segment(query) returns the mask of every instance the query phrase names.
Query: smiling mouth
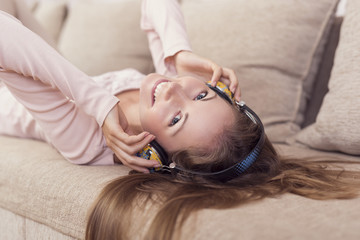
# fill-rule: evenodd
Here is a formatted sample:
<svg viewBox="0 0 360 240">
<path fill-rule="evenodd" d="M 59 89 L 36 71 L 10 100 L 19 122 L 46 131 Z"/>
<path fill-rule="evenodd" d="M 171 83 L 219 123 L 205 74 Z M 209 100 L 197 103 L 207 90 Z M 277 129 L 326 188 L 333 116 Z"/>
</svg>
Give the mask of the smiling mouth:
<svg viewBox="0 0 360 240">
<path fill-rule="evenodd" d="M 160 92 L 164 85 L 166 85 L 169 81 L 165 79 L 161 79 L 157 81 L 154 85 L 152 89 L 152 104 L 153 106 L 156 100 L 157 96 L 159 96 Z"/>
</svg>

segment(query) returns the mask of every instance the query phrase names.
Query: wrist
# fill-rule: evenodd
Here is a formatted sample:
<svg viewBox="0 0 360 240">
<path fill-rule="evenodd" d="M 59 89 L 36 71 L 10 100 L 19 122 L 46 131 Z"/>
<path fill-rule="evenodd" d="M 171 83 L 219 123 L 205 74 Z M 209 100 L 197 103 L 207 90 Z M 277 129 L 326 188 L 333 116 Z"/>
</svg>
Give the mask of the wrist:
<svg viewBox="0 0 360 240">
<path fill-rule="evenodd" d="M 181 50 L 177 52 L 173 55 L 173 60 L 176 66 L 177 59 L 178 61 L 179 56 L 181 56 L 185 54 L 192 52 L 188 50 Z"/>
</svg>

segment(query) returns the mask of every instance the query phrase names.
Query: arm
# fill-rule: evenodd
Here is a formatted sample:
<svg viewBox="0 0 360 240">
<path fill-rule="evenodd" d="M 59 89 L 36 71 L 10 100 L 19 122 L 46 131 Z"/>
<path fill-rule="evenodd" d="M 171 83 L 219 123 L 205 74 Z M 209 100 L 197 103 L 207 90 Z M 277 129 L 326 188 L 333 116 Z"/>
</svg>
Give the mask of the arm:
<svg viewBox="0 0 360 240">
<path fill-rule="evenodd" d="M 198 56 L 192 52 L 186 30 L 184 18 L 177 0 L 143 0 L 142 5 L 142 12 L 141 27 L 147 34 L 154 64 L 157 72 L 163 75 L 172 76 L 179 74 L 196 74 L 210 80 L 212 85 L 215 86 L 217 81 L 222 80 L 225 84 L 229 85 L 230 90 L 234 93 L 235 99 L 240 100 L 240 89 L 237 77 L 234 71 L 230 69 L 221 67 L 211 60 Z"/>
<path fill-rule="evenodd" d="M 4 12 L 0 12 L 0 26 L 1 32 L 6 32 L 5 36 L 0 38 L 0 67 L 7 71 L 12 71 L 24 76 L 30 77 L 52 87 L 60 90 L 65 96 L 71 100 L 87 114 L 94 117 L 101 127 L 106 116 L 119 100 L 116 97 L 111 95 L 107 90 L 101 88 L 89 77 L 84 73 L 79 70 L 64 58 L 41 38 L 25 27 L 17 20 Z"/>
<path fill-rule="evenodd" d="M 171 58 L 177 53 L 183 50 L 191 51 L 191 49 L 186 30 L 183 15 L 177 0 L 143 0 L 142 5 L 142 10 L 141 27 L 147 34 L 149 46 L 157 73 L 164 75 L 177 75 L 176 70 Z"/>
<path fill-rule="evenodd" d="M 52 143 L 59 149 L 66 158 L 74 162 L 82 164 L 92 162 L 109 164 L 112 160 L 112 153 L 103 150 L 102 137 L 98 133 L 95 121 L 101 126 L 107 142 L 112 134 L 121 136 L 114 142 L 120 142 L 120 148 L 108 146 L 120 157 L 124 157 L 129 166 L 139 171 L 149 171 L 138 166 L 152 167 L 158 162 L 137 158 L 133 155 L 145 145 L 152 140 L 152 135 L 145 133 L 130 137 L 126 132 L 127 128 L 127 121 L 118 103 L 118 99 L 109 92 L 98 85 L 89 77 L 66 60 L 42 39 L 24 26 L 15 18 L 8 14 L 0 11 L 0 32 L 7 32 L 4 36 L 0 38 L 0 72 L 6 72 L 19 75 L 18 79 L 25 79 L 42 85 L 38 91 L 44 91 L 44 89 L 55 89 L 59 95 L 63 95 L 59 103 L 55 102 L 53 98 L 48 102 L 44 103 L 39 113 L 52 112 L 54 116 L 58 117 L 61 111 L 66 114 L 61 120 L 69 134 L 65 136 L 64 131 L 52 131 L 51 127 L 54 120 L 50 120 L 47 128 L 51 134 L 50 138 Z M 56 111 L 68 103 L 67 98 L 75 103 L 78 109 L 83 110 L 79 113 L 88 117 L 74 117 L 72 104 L 70 109 Z M 105 155 L 96 155 L 94 160 L 92 155 L 88 152 L 95 152 L 98 147 Z M 71 143 L 82 144 L 82 149 L 79 145 L 74 152 Z M 28 92 L 35 92 L 33 84 L 29 84 Z M 75 126 L 73 131 L 69 131 L 69 126 Z M 90 144 L 94 138 L 94 145 Z M 77 135 L 71 139 L 72 134 Z M 76 119 L 78 124 L 73 124 Z M 43 106 L 47 105 L 45 111 Z"/>
</svg>

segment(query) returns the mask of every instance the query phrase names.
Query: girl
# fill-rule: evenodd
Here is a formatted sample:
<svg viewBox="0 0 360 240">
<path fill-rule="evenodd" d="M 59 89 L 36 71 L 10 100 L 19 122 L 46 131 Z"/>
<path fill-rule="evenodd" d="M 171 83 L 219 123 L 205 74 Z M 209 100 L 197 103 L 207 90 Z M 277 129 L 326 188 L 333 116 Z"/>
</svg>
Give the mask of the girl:
<svg viewBox="0 0 360 240">
<path fill-rule="evenodd" d="M 289 192 L 317 199 L 350 198 L 356 195 L 358 189 L 337 179 L 338 172 L 330 172 L 313 162 L 279 158 L 266 136 L 260 120 L 247 106 L 239 102 L 240 92 L 236 78 L 231 70 L 219 67 L 211 61 L 199 57 L 191 53 L 178 4 L 175 0 L 148 0 L 143 2 L 142 28 L 147 32 L 154 61 L 158 73 L 145 76 L 131 69 L 98 76 L 93 80 L 75 68 L 39 38 L 5 13 L 0 13 L 0 29 L 7 35 L 0 38 L 0 78 L 6 87 L 1 88 L 2 133 L 45 140 L 57 148 L 69 161 L 79 164 L 114 164 L 114 159 L 121 162 L 139 172 L 149 172 L 149 168 L 165 174 L 133 174 L 114 181 L 104 188 L 90 213 L 86 234 L 86 239 L 128 239 L 127 232 L 132 207 L 154 200 L 154 206 L 161 206 L 146 235 L 150 239 L 171 239 L 176 228 L 182 224 L 190 212 L 204 208 L 227 208 L 254 200 Z M 142 159 L 134 155 L 155 139 L 156 135 L 156 140 L 163 148 L 166 156 L 159 161 Z M 8 88 L 18 101 L 10 105 L 18 112 L 4 110 L 8 104 L 3 104 L 8 98 Z M 213 75 L 210 85 L 206 85 L 203 79 Z M 216 83 L 221 78 L 229 87 Z M 28 116 L 18 102 L 32 114 Z M 13 115 L 20 112 L 20 118 Z"/>
<path fill-rule="evenodd" d="M 157 136 L 157 140 L 162 144 L 173 140 L 177 142 L 178 146 L 165 146 L 170 151 L 186 147 L 185 140 L 180 140 L 181 136 L 187 135 L 185 131 L 181 131 L 174 137 L 156 131 L 151 127 L 154 120 L 151 113 L 167 120 L 160 128 L 169 128 L 170 122 L 180 114 L 179 103 L 171 105 L 178 109 L 166 109 L 160 106 L 160 92 L 155 109 L 146 109 L 147 101 L 152 99 L 153 90 L 158 79 L 167 79 L 183 89 L 191 100 L 201 100 L 205 87 L 203 83 L 200 88 L 192 89 L 192 97 L 188 91 L 195 86 L 184 86 L 195 78 L 184 77 L 170 78 L 154 74 L 147 77 L 131 69 L 110 73 L 94 78 L 95 82 L 64 59 L 41 39 L 5 13 L 1 13 L 1 31 L 8 33 L 1 38 L 0 77 L 6 87 L 1 88 L 2 95 L 1 107 L 2 121 L 0 133 L 22 137 L 29 137 L 44 140 L 50 143 L 69 161 L 78 164 L 114 164 L 114 159 L 138 171 L 149 172 L 148 167 L 158 167 L 158 161 L 147 161 L 134 155 Z M 142 27 L 148 34 L 150 45 L 157 71 L 172 76 L 189 72 L 195 72 L 206 77 L 213 75 L 212 85 L 222 76 L 229 79 L 228 83 L 239 99 L 240 93 L 236 77 L 233 71 L 223 68 L 208 60 L 191 53 L 184 26 L 183 18 L 176 1 L 143 1 Z M 203 128 L 212 123 L 209 118 L 202 115 L 201 119 L 189 112 L 181 112 L 187 116 L 187 132 L 196 121 L 201 121 Z M 198 114 L 195 101 L 188 101 L 191 111 Z M 16 100 L 9 104 L 10 94 L 8 90 L 15 96 Z M 199 129 L 199 138 L 203 137 L 204 129 Z M 143 81 L 141 95 L 139 103 L 139 88 Z M 209 109 L 211 102 L 202 101 Z M 140 124 L 139 111 L 142 117 Z M 202 145 L 210 145 L 207 141 Z M 25 105 L 26 111 L 20 104 Z"/>
</svg>

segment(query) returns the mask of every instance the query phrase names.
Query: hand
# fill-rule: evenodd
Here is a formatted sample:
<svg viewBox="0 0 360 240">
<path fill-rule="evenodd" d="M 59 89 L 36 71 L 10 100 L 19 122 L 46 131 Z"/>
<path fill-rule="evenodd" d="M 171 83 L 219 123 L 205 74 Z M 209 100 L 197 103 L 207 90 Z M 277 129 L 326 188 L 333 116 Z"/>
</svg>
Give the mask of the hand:
<svg viewBox="0 0 360 240">
<path fill-rule="evenodd" d="M 174 63 L 177 71 L 179 75 L 188 73 L 192 74 L 196 74 L 204 77 L 207 79 L 211 79 L 211 85 L 216 86 L 217 81 L 221 81 L 227 85 L 232 93 L 234 94 L 234 98 L 240 102 L 241 92 L 239 84 L 238 79 L 235 73 L 232 69 L 221 67 L 212 61 L 208 59 L 199 56 L 191 52 L 187 51 L 181 51 L 176 53 L 174 57 Z"/>
<path fill-rule="evenodd" d="M 154 160 L 146 160 L 142 158 L 136 157 L 135 154 L 141 150 L 145 146 L 156 138 L 148 132 L 143 132 L 137 135 L 132 135 L 125 115 L 117 103 L 109 113 L 105 119 L 102 128 L 108 147 L 114 152 L 117 159 L 121 161 L 125 165 L 137 171 L 145 173 L 149 173 L 148 168 L 159 167 L 159 163 Z"/>
</svg>

